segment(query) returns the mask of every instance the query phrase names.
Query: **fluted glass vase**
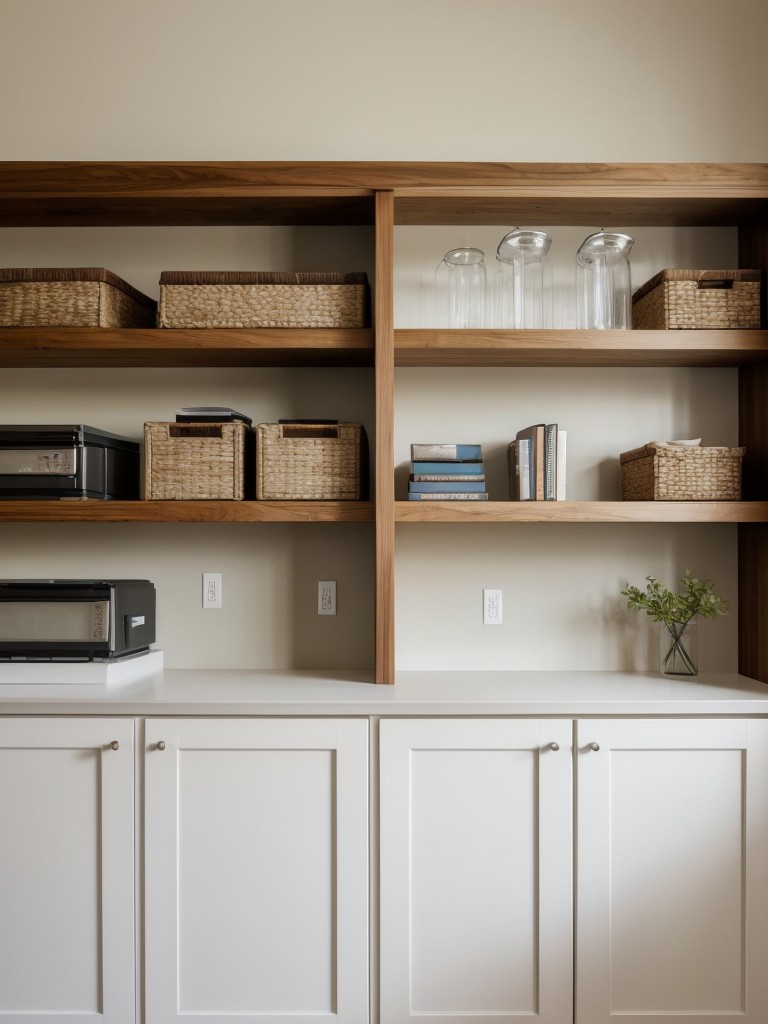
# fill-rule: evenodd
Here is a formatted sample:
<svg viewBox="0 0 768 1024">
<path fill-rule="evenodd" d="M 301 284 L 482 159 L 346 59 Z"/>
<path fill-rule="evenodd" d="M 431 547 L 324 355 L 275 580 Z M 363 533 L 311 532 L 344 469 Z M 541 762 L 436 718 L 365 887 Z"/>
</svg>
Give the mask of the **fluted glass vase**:
<svg viewBox="0 0 768 1024">
<path fill-rule="evenodd" d="M 681 676 L 696 676 L 698 672 L 698 625 L 695 618 L 686 623 L 659 623 L 660 659 L 660 670 L 663 674 Z"/>
</svg>

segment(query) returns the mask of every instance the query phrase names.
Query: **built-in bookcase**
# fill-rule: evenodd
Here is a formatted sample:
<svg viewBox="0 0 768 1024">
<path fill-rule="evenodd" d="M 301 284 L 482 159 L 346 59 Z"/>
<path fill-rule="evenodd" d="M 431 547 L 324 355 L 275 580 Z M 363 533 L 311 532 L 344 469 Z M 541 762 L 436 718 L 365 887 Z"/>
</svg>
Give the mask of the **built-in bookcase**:
<svg viewBox="0 0 768 1024">
<path fill-rule="evenodd" d="M 206 368 L 360 370 L 367 378 L 345 378 L 348 388 L 370 387 L 370 433 L 375 447 L 372 502 L 232 503 L 147 502 L 93 503 L 0 502 L 3 523 L 80 523 L 71 540 L 78 545 L 88 524 L 144 524 L 147 529 L 178 522 L 242 524 L 244 549 L 250 529 L 265 524 L 338 524 L 334 529 L 369 529 L 374 535 L 363 556 L 372 562 L 366 578 L 373 592 L 370 653 L 377 683 L 395 682 L 395 562 L 399 530 L 423 530 L 426 538 L 438 524 L 462 524 L 458 541 L 471 550 L 474 530 L 493 523 L 501 538 L 523 524 L 553 531 L 579 523 L 610 531 L 645 524 L 735 524 L 738 532 L 738 671 L 768 683 L 768 334 L 765 330 L 701 331 L 449 331 L 395 321 L 399 230 L 403 229 L 478 228 L 520 224 L 591 230 L 598 226 L 664 230 L 717 229 L 734 233 L 739 266 L 768 269 L 768 165 L 652 165 L 310 163 L 12 163 L 0 164 L 0 227 L 18 229 L 261 227 L 281 225 L 333 232 L 338 227 L 366 229 L 375 288 L 373 327 L 350 331 L 184 331 L 0 328 L 0 365 L 10 368 L 113 370 L 143 368 L 205 372 Z M 510 503 L 498 488 L 489 503 L 406 503 L 395 490 L 395 471 L 403 456 L 397 443 L 398 382 L 409 383 L 402 373 L 512 370 L 573 371 L 614 368 L 625 385 L 627 370 L 701 368 L 737 376 L 738 443 L 746 445 L 743 502 L 626 503 L 596 491 L 584 499 L 546 503 Z M 476 437 L 410 437 L 415 441 L 476 441 Z M 6 249 L 2 262 L 17 265 Z"/>
</svg>

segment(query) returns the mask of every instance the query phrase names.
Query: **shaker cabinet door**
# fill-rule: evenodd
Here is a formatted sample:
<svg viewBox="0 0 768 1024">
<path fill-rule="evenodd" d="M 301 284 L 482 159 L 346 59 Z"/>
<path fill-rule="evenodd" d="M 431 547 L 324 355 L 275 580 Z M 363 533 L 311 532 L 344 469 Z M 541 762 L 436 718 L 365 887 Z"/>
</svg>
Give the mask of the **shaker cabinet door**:
<svg viewBox="0 0 768 1024">
<path fill-rule="evenodd" d="M 636 1024 L 731 1024 L 737 1018 L 747 1024 L 768 1022 L 768 973 L 765 964 L 768 947 L 768 721 L 623 720 L 578 722 L 577 909 L 577 1024 L 619 1024 L 629 1019 Z"/>
<path fill-rule="evenodd" d="M 386 720 L 381 722 L 380 779 L 381 809 L 381 1024 L 428 1021 L 432 1024 L 514 1024 L 572 1024 L 572 725 L 571 721 L 491 720 Z"/>
<path fill-rule="evenodd" d="M 268 1024 L 309 1024 L 313 1021 L 364 1024 L 368 1019 L 368 723 L 361 720 L 152 720 L 145 723 L 145 886 L 146 1024 L 237 1022 Z"/>
<path fill-rule="evenodd" d="M 5 1024 L 133 1024 L 135 1019 L 134 850 L 134 722 L 114 719 L 30 719 L 0 718 L 0 1023 Z"/>
</svg>

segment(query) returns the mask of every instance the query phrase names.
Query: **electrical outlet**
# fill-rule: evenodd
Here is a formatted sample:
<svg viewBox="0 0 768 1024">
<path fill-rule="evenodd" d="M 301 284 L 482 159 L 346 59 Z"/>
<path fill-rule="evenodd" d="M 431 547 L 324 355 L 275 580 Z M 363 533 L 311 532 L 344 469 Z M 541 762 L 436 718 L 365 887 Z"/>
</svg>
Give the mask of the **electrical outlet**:
<svg viewBox="0 0 768 1024">
<path fill-rule="evenodd" d="M 502 625 L 502 589 L 483 589 L 483 621 L 484 625 Z"/>
<path fill-rule="evenodd" d="M 318 615 L 336 615 L 336 581 L 318 581 Z"/>
<path fill-rule="evenodd" d="M 222 577 L 221 573 L 213 573 L 203 572 L 202 577 L 202 609 L 221 609 L 222 605 Z"/>
</svg>

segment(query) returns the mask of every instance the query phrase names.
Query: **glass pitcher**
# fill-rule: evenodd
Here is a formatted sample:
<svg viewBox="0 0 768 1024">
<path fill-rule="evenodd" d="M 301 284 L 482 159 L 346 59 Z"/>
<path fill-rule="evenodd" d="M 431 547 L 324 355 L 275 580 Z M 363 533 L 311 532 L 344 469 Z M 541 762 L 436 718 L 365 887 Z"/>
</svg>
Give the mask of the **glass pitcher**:
<svg viewBox="0 0 768 1024">
<path fill-rule="evenodd" d="M 577 327 L 587 329 L 629 329 L 631 325 L 631 282 L 629 256 L 634 240 L 631 236 L 617 232 L 607 232 L 602 230 L 586 238 L 577 252 L 576 286 L 577 290 Z"/>
<path fill-rule="evenodd" d="M 475 248 L 466 247 L 449 250 L 436 269 L 435 280 L 435 296 L 438 327 L 471 329 L 485 327 L 486 293 L 486 273 L 484 252 Z"/>
<path fill-rule="evenodd" d="M 497 265 L 495 297 L 496 313 L 495 320 L 496 326 L 506 329 L 547 328 L 552 326 L 552 270 L 548 254 L 552 239 L 546 232 L 516 228 L 503 237 L 498 247 L 496 255 Z"/>
</svg>

